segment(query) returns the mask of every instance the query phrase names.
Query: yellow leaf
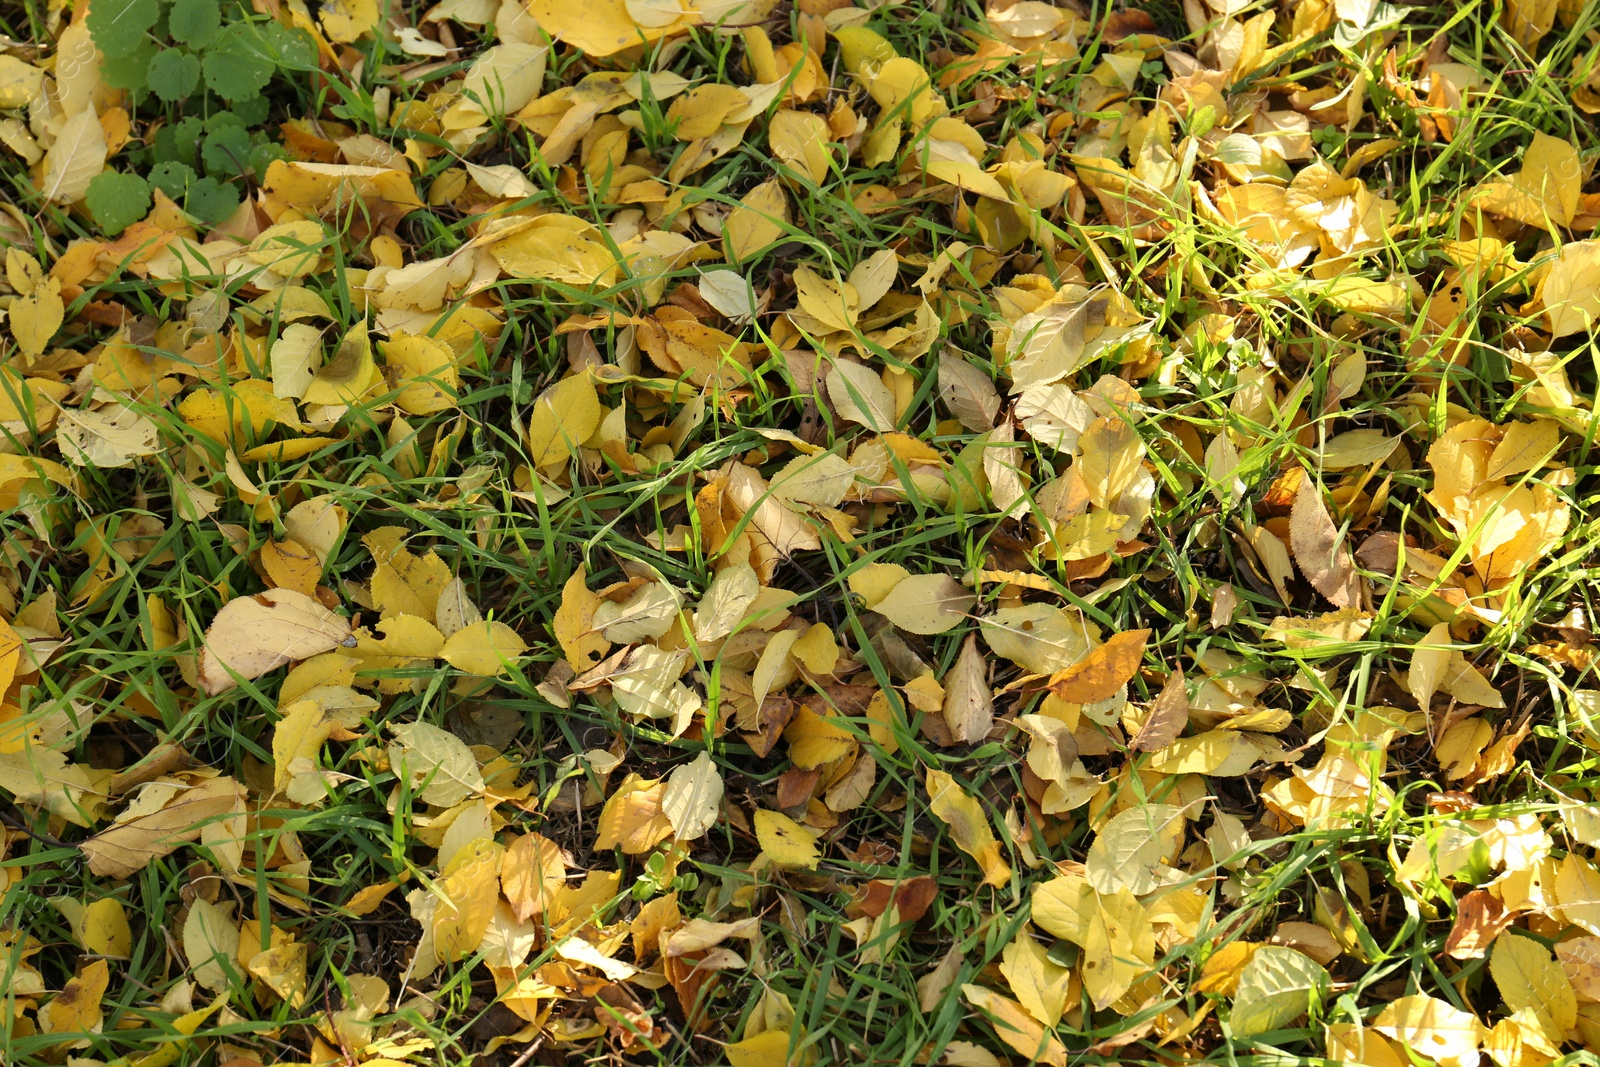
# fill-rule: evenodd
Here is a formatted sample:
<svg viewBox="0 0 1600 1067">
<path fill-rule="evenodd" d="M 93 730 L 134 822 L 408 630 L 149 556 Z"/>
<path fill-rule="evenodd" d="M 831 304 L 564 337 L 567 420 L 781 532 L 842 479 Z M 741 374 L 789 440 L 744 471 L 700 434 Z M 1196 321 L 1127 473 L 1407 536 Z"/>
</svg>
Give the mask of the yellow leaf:
<svg viewBox="0 0 1600 1067">
<path fill-rule="evenodd" d="M 0 58 L 0 107 L 9 110 L 25 108 L 37 98 L 44 86 L 45 71 L 16 57 L 8 54 Z"/>
<path fill-rule="evenodd" d="M 930 811 L 950 828 L 951 837 L 959 848 L 977 861 L 984 874 L 984 884 L 996 887 L 1006 885 L 1012 877 L 1012 869 L 1003 857 L 999 841 L 995 838 L 983 809 L 976 799 L 963 792 L 952 776 L 943 771 L 928 769 L 925 783 L 930 799 Z"/>
<path fill-rule="evenodd" d="M 1554 339 L 1591 329 L 1600 315 L 1600 241 L 1570 242 L 1563 246 L 1538 288 L 1538 303 L 1546 315 L 1549 330 Z"/>
<path fill-rule="evenodd" d="M 546 32 L 566 44 L 578 48 L 591 57 L 604 57 L 629 48 L 649 43 L 666 35 L 669 27 L 642 27 L 630 16 L 626 0 L 596 0 L 576 5 L 566 0 L 533 0 L 528 5 L 529 12 Z"/>
<path fill-rule="evenodd" d="M 319 602 L 303 594 L 285 589 L 272 589 L 256 595 L 235 598 L 222 608 L 207 629 L 199 670 L 200 686 L 213 696 L 237 685 L 233 675 L 252 680 L 284 664 L 355 643 L 348 620 L 323 607 Z"/>
<path fill-rule="evenodd" d="M 74 924 L 80 940 L 86 952 L 96 955 L 125 958 L 130 955 L 132 948 L 132 934 L 124 905 L 115 897 L 105 897 L 84 906 L 79 923 Z"/>
<path fill-rule="evenodd" d="M 400 332 L 379 347 L 386 362 L 395 376 L 395 384 L 401 389 L 395 401 L 396 405 L 409 414 L 434 414 L 455 408 L 459 378 L 454 353 L 446 346 L 434 338 Z"/>
<path fill-rule="evenodd" d="M 848 578 L 849 590 L 863 598 L 868 608 L 874 610 L 901 582 L 910 577 L 910 572 L 899 564 L 887 563 L 868 563 L 852 570 Z"/>
<path fill-rule="evenodd" d="M 315 554 L 292 539 L 286 539 L 281 542 L 270 540 L 262 547 L 260 557 L 263 569 L 274 586 L 291 590 L 309 596 L 314 594 L 321 577 L 322 563 Z"/>
<path fill-rule="evenodd" d="M 793 1040 L 789 1029 L 769 1029 L 724 1046 L 724 1053 L 730 1067 L 797 1067 L 812 1060 L 807 1050 L 797 1050 L 793 1056 L 788 1053 Z"/>
<path fill-rule="evenodd" d="M 1411 693 L 1422 711 L 1427 712 L 1450 660 L 1450 646 L 1451 640 L 1448 624 L 1441 623 L 1432 627 L 1413 650 L 1409 672 L 1409 685 Z"/>
<path fill-rule="evenodd" d="M 1013 1000 L 986 988 L 969 984 L 962 986 L 962 995 L 972 1006 L 990 1017 L 996 1033 L 1005 1043 L 1029 1062 L 1044 1064 L 1050 1067 L 1066 1067 L 1068 1061 L 1065 1046 L 1021 1006 Z"/>
<path fill-rule="evenodd" d="M 666 784 L 660 779 L 647 780 L 630 774 L 605 805 L 601 813 L 595 847 L 602 850 L 620 847 L 625 854 L 636 855 L 645 853 L 672 835 L 672 824 L 663 811 Z"/>
<path fill-rule="evenodd" d="M 453 962 L 477 951 L 492 920 L 499 896 L 499 873 L 503 855 L 503 848 L 492 840 L 479 839 L 463 847 L 452 861 L 450 867 L 434 885 L 437 895 L 430 898 L 437 904 L 428 927 L 434 939 L 434 951 L 441 962 Z"/>
<path fill-rule="evenodd" d="M 1391 1002 L 1372 1023 L 1372 1028 L 1410 1048 L 1424 1051 L 1442 1067 L 1474 1067 L 1479 1061 L 1479 1047 L 1486 1030 L 1475 1016 L 1455 1008 L 1447 1002 L 1425 995 L 1410 995 Z"/>
<path fill-rule="evenodd" d="M 256 953 L 247 963 L 247 970 L 282 1000 L 294 1007 L 299 1008 L 306 999 L 308 948 L 307 944 L 291 942 Z"/>
<path fill-rule="evenodd" d="M 399 887 L 397 882 L 386 881 L 359 889 L 344 905 L 345 910 L 354 915 L 363 916 L 371 913 L 377 909 L 392 891 Z"/>
<path fill-rule="evenodd" d="M 1330 1023 L 1326 1025 L 1327 1035 L 1326 1055 L 1331 1061 L 1356 1067 L 1409 1067 L 1411 1061 L 1391 1044 L 1388 1039 L 1372 1030 L 1350 1023 Z"/>
<path fill-rule="evenodd" d="M 748 105 L 749 99 L 735 86 L 717 83 L 708 83 L 696 87 L 673 99 L 666 116 L 667 123 L 674 124 L 674 135 L 680 141 L 689 141 L 709 137 L 716 133 L 729 114 Z"/>
<path fill-rule="evenodd" d="M 12 334 L 24 356 L 35 357 L 43 353 L 49 342 L 64 322 L 65 306 L 60 294 L 61 283 L 58 278 L 50 277 L 45 279 L 29 294 L 16 297 L 11 304 L 8 314 Z"/>
<path fill-rule="evenodd" d="M 109 966 L 106 960 L 95 960 L 85 965 L 74 978 L 68 981 L 60 993 L 38 1012 L 39 1027 L 44 1033 L 87 1036 L 100 1032 L 103 1020 L 101 1003 L 109 978 Z"/>
<path fill-rule="evenodd" d="M 321 368 L 306 387 L 301 399 L 308 404 L 355 406 L 380 382 L 382 377 L 375 364 L 366 319 L 362 320 L 346 333 L 332 359 Z"/>
<path fill-rule="evenodd" d="M 603 600 L 586 586 L 586 569 L 581 563 L 564 585 L 562 598 L 553 620 L 553 631 L 569 664 L 576 673 L 582 673 L 601 661 L 610 650 L 612 644 L 592 625 L 595 613 Z"/>
<path fill-rule="evenodd" d="M 528 429 L 529 457 L 533 467 L 544 469 L 555 468 L 565 464 L 570 457 L 576 455 L 580 443 L 588 439 L 599 426 L 603 415 L 602 407 L 593 381 L 586 371 L 566 378 L 546 390 L 535 402 Z"/>
<path fill-rule="evenodd" d="M 458 669 L 470 674 L 491 677 L 506 673 L 508 663 L 512 665 L 528 646 L 517 633 L 505 624 L 497 621 L 484 621 L 465 627 L 445 641 L 439 656 Z"/>
<path fill-rule="evenodd" d="M 1114 894 L 1101 894 L 1081 876 L 1062 876 L 1035 887 L 1031 914 L 1036 925 L 1083 948 L 1081 979 L 1097 1008 L 1105 1008 L 1119 1000 L 1153 965 L 1155 947 L 1154 932 L 1147 912 L 1129 890 L 1120 889 Z"/>
<path fill-rule="evenodd" d="M 1545 1014 L 1554 1022 L 1558 1032 L 1563 1034 L 1576 1026 L 1578 1010 L 1575 990 L 1549 950 L 1530 938 L 1509 933 L 1494 940 L 1489 969 L 1504 1002 L 1513 1011 L 1531 1009 Z"/>
<path fill-rule="evenodd" d="M 333 724 L 328 721 L 319 705 L 312 701 L 298 701 L 286 709 L 283 717 L 274 728 L 272 747 L 274 770 L 274 789 L 281 793 L 296 775 L 317 770 L 319 752 L 333 730 Z"/>
<path fill-rule="evenodd" d="M 784 161 L 814 182 L 821 182 L 827 175 L 831 158 L 830 151 L 831 135 L 826 121 L 821 115 L 790 109 L 783 109 L 773 116 L 768 125 L 769 145 L 775 157 Z"/>
<path fill-rule="evenodd" d="M 520 921 L 524 922 L 544 912 L 565 882 L 565 865 L 560 848 L 555 842 L 536 833 L 527 833 L 513 841 L 505 854 L 501 870 L 502 889 Z"/>
<path fill-rule="evenodd" d="M 256 438 L 264 437 L 276 423 L 299 429 L 304 429 L 292 400 L 276 398 L 270 383 L 252 378 L 234 383 L 228 391 L 206 389 L 192 392 L 179 403 L 177 410 L 183 421 L 194 432 L 223 444 L 244 444 L 247 430 Z M 241 457 L 248 460 L 253 457 L 246 451 Z"/>
<path fill-rule="evenodd" d="M 376 0 L 326 0 L 318 9 L 319 19 L 329 40 L 339 43 L 351 43 L 371 31 L 377 24 L 380 14 Z"/>
<path fill-rule="evenodd" d="M 722 234 L 725 251 L 731 260 L 742 261 L 749 259 L 782 237 L 791 220 L 789 202 L 782 185 L 778 180 L 772 179 L 757 186 L 744 196 L 724 220 Z"/>
<path fill-rule="evenodd" d="M 1070 987 L 1070 971 L 1050 961 L 1046 948 L 1036 940 L 1025 926 L 1004 950 L 1000 967 L 1017 999 L 1038 1022 L 1051 1030 L 1060 1022 Z"/>
<path fill-rule="evenodd" d="M 441 595 L 452 577 L 448 566 L 431 550 L 418 556 L 402 546 L 405 529 L 391 526 L 373 530 L 361 539 L 372 555 L 376 566 L 371 583 L 372 598 L 384 618 L 407 614 L 430 622 L 434 620 Z"/>
<path fill-rule="evenodd" d="M 762 808 L 755 811 L 754 823 L 759 843 L 764 854 L 775 864 L 781 867 L 816 869 L 820 859 L 815 833 L 781 813 Z"/>
</svg>

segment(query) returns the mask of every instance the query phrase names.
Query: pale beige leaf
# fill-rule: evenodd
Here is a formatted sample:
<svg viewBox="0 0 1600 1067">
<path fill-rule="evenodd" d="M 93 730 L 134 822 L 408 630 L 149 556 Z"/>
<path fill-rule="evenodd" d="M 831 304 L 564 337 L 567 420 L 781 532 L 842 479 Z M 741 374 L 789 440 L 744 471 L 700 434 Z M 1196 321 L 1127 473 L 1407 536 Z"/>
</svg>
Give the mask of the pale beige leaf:
<svg viewBox="0 0 1600 1067">
<path fill-rule="evenodd" d="M 270 348 L 270 362 L 274 396 L 281 399 L 297 399 L 303 397 L 321 363 L 322 349 L 322 333 L 318 328 L 302 323 L 295 323 L 285 327 Z"/>
<path fill-rule="evenodd" d="M 726 492 L 728 497 L 741 512 L 751 514 L 751 523 L 760 534 L 765 537 L 780 554 L 787 557 L 798 551 L 819 549 L 822 545 L 817 530 L 804 518 L 772 496 L 768 482 L 754 469 L 741 463 L 734 463 L 729 471 Z"/>
<path fill-rule="evenodd" d="M 662 812 L 672 825 L 675 837 L 678 841 L 691 841 L 702 837 L 715 823 L 720 813 L 724 789 L 722 777 L 708 751 L 703 751 L 692 761 L 675 768 L 669 776 L 662 802 Z"/>
<path fill-rule="evenodd" d="M 696 640 L 704 642 L 718 641 L 732 633 L 761 592 L 759 578 L 747 562 L 741 561 L 717 571 L 695 613 L 694 622 Z"/>
<path fill-rule="evenodd" d="M 863 365 L 842 360 L 835 363 L 827 378 L 828 398 L 842 418 L 878 432 L 893 431 L 895 424 L 895 403 L 893 394 L 876 373 Z"/>
<path fill-rule="evenodd" d="M 1190 706 L 1183 670 L 1178 666 L 1170 675 L 1150 707 L 1138 733 L 1130 740 L 1130 748 L 1135 751 L 1158 752 L 1174 742 L 1188 724 Z"/>
<path fill-rule="evenodd" d="M 91 872 L 104 877 L 125 878 L 144 868 L 151 861 L 171 853 L 183 844 L 201 837 L 207 825 L 233 813 L 242 801 L 245 792 L 234 778 L 224 776 L 207 780 L 200 785 L 157 796 L 167 802 L 147 811 L 136 804 L 111 826 L 79 844 Z"/>
<path fill-rule="evenodd" d="M 947 350 L 941 354 L 938 367 L 938 385 L 940 396 L 951 413 L 965 428 L 975 433 L 982 433 L 994 428 L 1000 408 L 1000 397 L 991 379 L 954 350 Z"/>
<path fill-rule="evenodd" d="M 233 675 L 252 680 L 280 666 L 338 648 L 355 646 L 349 620 L 331 611 L 309 596 L 287 589 L 271 589 L 259 594 L 235 598 L 220 610 L 206 633 L 198 674 L 201 687 L 213 696 L 237 685 Z"/>
<path fill-rule="evenodd" d="M 396 742 L 388 747 L 389 761 L 396 774 L 406 779 L 427 803 L 440 807 L 449 807 L 484 791 L 485 785 L 477 761 L 468 747 L 455 735 L 426 723 L 414 722 L 393 726 Z"/>
<path fill-rule="evenodd" d="M 994 694 L 988 682 L 988 665 L 984 656 L 978 649 L 976 636 L 969 634 L 956 661 L 944 680 L 945 696 L 942 713 L 953 738 L 957 743 L 975 743 L 985 739 L 994 725 Z"/>
<path fill-rule="evenodd" d="M 70 203 L 82 197 L 92 179 L 103 171 L 107 157 L 107 145 L 99 118 L 92 107 L 87 107 L 67 120 L 42 163 L 43 171 L 39 187 L 41 195 L 46 201 L 63 204 Z"/>
<path fill-rule="evenodd" d="M 1451 658 L 1449 627 L 1447 623 L 1439 623 L 1432 627 L 1413 650 L 1408 677 L 1410 692 L 1424 712 L 1429 709 L 1433 695 L 1438 689 Z"/>
<path fill-rule="evenodd" d="M 156 454 L 161 448 L 158 427 L 152 420 L 127 406 L 113 405 L 97 411 L 61 409 L 58 416 L 57 439 L 63 458 L 74 465 L 110 468 L 130 466 L 136 458 Z"/>
<path fill-rule="evenodd" d="M 895 585 L 888 595 L 873 605 L 873 609 L 886 617 L 898 627 L 911 633 L 929 635 L 944 633 L 957 626 L 965 619 L 976 602 L 975 596 L 948 574 L 911 575 Z"/>
<path fill-rule="evenodd" d="M 238 975 L 237 955 L 240 942 L 239 929 L 231 915 L 231 904 L 225 908 L 200 897 L 192 903 L 182 931 L 183 945 L 195 982 L 214 992 L 223 992 L 231 986 L 230 974 Z"/>
<path fill-rule="evenodd" d="M 1153 892 L 1164 883 L 1157 873 L 1164 867 L 1163 859 L 1182 834 L 1185 817 L 1183 808 L 1161 804 L 1150 804 L 1127 809 L 1112 817 L 1101 830 L 1088 851 L 1085 866 L 1088 882 L 1101 894 L 1110 894 L 1125 888 L 1138 896 Z"/>
</svg>

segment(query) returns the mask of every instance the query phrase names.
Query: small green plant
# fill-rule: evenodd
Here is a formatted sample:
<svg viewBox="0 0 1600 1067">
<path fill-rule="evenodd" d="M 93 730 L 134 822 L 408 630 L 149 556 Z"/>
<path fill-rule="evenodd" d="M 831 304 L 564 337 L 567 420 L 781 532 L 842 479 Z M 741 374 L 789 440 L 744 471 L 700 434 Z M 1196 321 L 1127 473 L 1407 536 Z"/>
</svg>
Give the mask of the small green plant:
<svg viewBox="0 0 1600 1067">
<path fill-rule="evenodd" d="M 285 155 L 261 127 L 271 110 L 266 91 L 276 75 L 299 78 L 316 69 L 316 45 L 306 33 L 257 16 L 236 0 L 101 0 L 87 17 L 90 34 L 103 56 L 101 77 L 108 86 L 129 91 L 133 112 L 166 117 L 149 146 L 130 151 L 126 159 L 134 171 L 98 175 L 87 193 L 96 222 L 114 234 L 143 216 L 157 188 L 201 222 L 215 224 L 230 215 L 241 201 L 239 182 L 259 178 L 272 161 Z"/>
</svg>

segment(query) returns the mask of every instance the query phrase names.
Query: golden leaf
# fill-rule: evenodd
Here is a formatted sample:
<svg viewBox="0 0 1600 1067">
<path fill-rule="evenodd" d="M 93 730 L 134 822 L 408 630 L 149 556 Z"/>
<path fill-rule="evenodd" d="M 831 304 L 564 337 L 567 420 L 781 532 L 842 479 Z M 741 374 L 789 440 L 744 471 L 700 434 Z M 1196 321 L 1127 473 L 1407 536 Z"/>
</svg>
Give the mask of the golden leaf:
<svg viewBox="0 0 1600 1067">
<path fill-rule="evenodd" d="M 951 774 L 930 768 L 926 773 L 925 785 L 930 798 L 930 812 L 949 827 L 952 839 L 960 849 L 977 861 L 984 874 L 984 884 L 998 887 L 1008 884 L 1014 872 L 1003 857 L 1000 842 L 995 838 L 983 809 L 976 799 L 964 792 Z"/>
<path fill-rule="evenodd" d="M 1150 630 L 1136 630 L 1114 635 L 1079 662 L 1054 675 L 1049 682 L 1050 691 L 1065 701 L 1082 704 L 1106 700 L 1121 690 L 1136 674 L 1142 662 L 1144 647 L 1150 634 Z"/>
</svg>

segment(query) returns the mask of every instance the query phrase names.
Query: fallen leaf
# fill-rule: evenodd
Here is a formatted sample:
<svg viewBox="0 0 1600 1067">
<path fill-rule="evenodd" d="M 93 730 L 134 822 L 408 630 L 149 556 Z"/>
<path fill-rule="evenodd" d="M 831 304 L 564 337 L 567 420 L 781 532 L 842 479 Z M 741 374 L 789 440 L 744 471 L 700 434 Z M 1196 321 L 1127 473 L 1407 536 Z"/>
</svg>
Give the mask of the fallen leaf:
<svg viewBox="0 0 1600 1067">
<path fill-rule="evenodd" d="M 1180 665 L 1174 669 L 1151 705 L 1139 730 L 1129 742 L 1129 746 L 1133 751 L 1158 752 L 1172 744 L 1188 725 L 1190 706 L 1184 674 Z"/>
<path fill-rule="evenodd" d="M 213 696 L 236 686 L 235 676 L 252 680 L 285 664 L 343 647 L 354 647 L 355 641 L 347 619 L 329 610 L 310 597 L 288 589 L 272 589 L 256 595 L 234 598 L 219 611 L 206 632 L 199 670 L 200 687 Z"/>
<path fill-rule="evenodd" d="M 1114 696 L 1129 682 L 1140 667 L 1150 630 L 1134 630 L 1115 635 L 1096 648 L 1080 661 L 1052 676 L 1049 682 L 1050 691 L 1063 700 L 1081 704 L 1102 701 Z"/>
<path fill-rule="evenodd" d="M 981 805 L 961 789 L 954 778 L 947 773 L 929 768 L 926 775 L 925 784 L 930 800 L 930 812 L 948 826 L 952 839 L 959 848 L 977 861 L 984 874 L 984 884 L 998 887 L 1009 883 L 1013 875 L 1012 869 L 1002 856 L 1001 845 L 994 835 Z"/>
<path fill-rule="evenodd" d="M 724 789 L 722 777 L 708 752 L 703 751 L 692 761 L 676 768 L 669 774 L 661 810 L 671 824 L 677 841 L 687 841 L 699 839 L 715 824 L 720 813 Z"/>
</svg>

